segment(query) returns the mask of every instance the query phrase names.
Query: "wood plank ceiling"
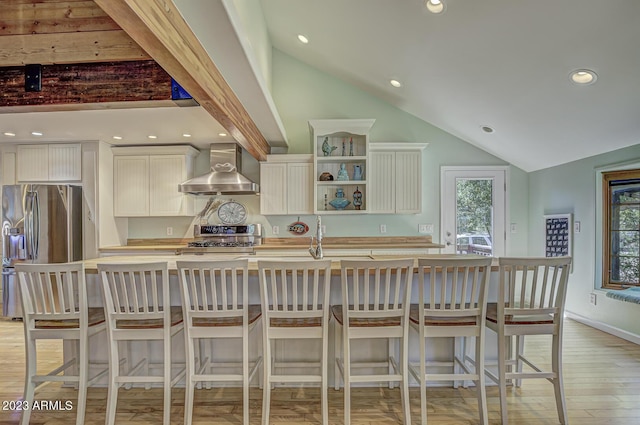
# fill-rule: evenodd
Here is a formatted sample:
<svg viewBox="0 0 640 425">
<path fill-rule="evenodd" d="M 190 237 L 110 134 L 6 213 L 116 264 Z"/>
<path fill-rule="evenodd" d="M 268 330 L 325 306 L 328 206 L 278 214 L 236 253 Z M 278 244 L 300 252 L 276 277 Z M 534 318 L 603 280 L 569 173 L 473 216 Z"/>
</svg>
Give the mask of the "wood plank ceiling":
<svg viewBox="0 0 640 425">
<path fill-rule="evenodd" d="M 207 54 L 171 0 L 12 0 L 0 0 L 0 112 L 24 112 L 48 110 L 167 106 L 167 102 L 171 102 L 171 76 L 256 159 L 265 160 L 270 147 L 243 106 Z M 38 92 L 24 92 L 24 67 L 28 64 L 42 64 L 42 90 Z"/>
</svg>

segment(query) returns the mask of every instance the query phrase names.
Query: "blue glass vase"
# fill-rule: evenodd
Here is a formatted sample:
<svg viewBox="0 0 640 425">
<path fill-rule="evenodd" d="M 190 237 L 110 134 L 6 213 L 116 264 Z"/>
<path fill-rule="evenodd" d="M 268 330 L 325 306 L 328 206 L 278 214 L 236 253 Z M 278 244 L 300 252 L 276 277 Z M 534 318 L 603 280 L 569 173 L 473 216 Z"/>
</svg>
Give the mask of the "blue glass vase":
<svg viewBox="0 0 640 425">
<path fill-rule="evenodd" d="M 345 198 L 344 197 L 344 192 L 342 188 L 338 188 L 337 190 L 336 188 L 336 198 L 335 198 L 329 202 L 330 205 L 337 210 L 344 210 L 351 202 Z"/>
</svg>

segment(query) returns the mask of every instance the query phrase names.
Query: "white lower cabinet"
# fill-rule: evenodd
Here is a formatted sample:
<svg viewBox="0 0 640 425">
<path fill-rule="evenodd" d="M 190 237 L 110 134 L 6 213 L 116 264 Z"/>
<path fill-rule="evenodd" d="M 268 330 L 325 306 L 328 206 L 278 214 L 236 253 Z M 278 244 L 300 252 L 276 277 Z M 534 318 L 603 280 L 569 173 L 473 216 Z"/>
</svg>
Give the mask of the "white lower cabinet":
<svg viewBox="0 0 640 425">
<path fill-rule="evenodd" d="M 262 215 L 313 214 L 313 170 L 312 155 L 267 155 L 267 161 L 260 164 L 260 209 Z"/>
<path fill-rule="evenodd" d="M 393 143 L 371 143 L 370 148 L 370 170 L 368 179 L 371 185 L 370 189 L 369 212 L 373 213 L 404 214 L 416 214 L 421 212 L 422 208 L 421 194 L 422 190 L 422 153 L 427 144 Z"/>
<path fill-rule="evenodd" d="M 193 197 L 178 191 L 178 185 L 193 176 L 193 161 L 199 151 L 190 146 L 168 146 L 155 149 L 150 147 L 138 148 L 118 147 L 112 149 L 114 153 L 114 215 L 122 217 L 153 216 L 187 216 L 194 215 L 194 201 Z M 137 154 L 144 152 L 155 154 L 143 155 Z"/>
</svg>

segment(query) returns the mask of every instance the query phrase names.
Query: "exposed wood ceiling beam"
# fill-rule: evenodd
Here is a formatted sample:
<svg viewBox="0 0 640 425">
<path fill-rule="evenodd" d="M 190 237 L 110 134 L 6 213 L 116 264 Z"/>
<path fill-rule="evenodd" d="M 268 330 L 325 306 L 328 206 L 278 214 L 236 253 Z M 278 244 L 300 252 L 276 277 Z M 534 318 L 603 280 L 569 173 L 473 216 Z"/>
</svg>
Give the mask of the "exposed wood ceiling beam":
<svg viewBox="0 0 640 425">
<path fill-rule="evenodd" d="M 0 113 L 21 112 L 36 112 L 70 110 L 105 109 L 144 107 L 158 107 L 177 106 L 172 99 L 172 87 L 171 76 L 153 60 L 140 61 L 49 65 L 42 66 L 41 79 L 42 91 L 25 91 L 25 67 L 10 67 L 0 69 Z"/>
<path fill-rule="evenodd" d="M 97 4 L 185 89 L 253 156 L 259 160 L 264 160 L 270 151 L 270 147 L 238 99 L 189 27 L 171 0 L 95 0 Z"/>
<path fill-rule="evenodd" d="M 143 60 L 147 60 L 151 57 L 139 46 L 99 7 L 93 1 L 79 0 L 52 0 L 36 2 L 32 0 L 0 0 L 0 66 L 20 66 L 26 64 L 59 64 L 97 62 Z"/>
</svg>

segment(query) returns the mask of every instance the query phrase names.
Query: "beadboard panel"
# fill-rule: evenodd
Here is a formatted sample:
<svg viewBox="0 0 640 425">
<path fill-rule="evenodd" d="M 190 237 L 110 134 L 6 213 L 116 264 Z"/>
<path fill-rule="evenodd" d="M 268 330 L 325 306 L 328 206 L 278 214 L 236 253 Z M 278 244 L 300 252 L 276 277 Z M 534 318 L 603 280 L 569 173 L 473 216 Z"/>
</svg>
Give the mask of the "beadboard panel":
<svg viewBox="0 0 640 425">
<path fill-rule="evenodd" d="M 395 212 L 402 214 L 413 214 L 421 212 L 421 151 L 400 151 L 395 153 Z"/>
<path fill-rule="evenodd" d="M 295 163 L 291 163 L 287 165 L 287 185 L 288 189 L 287 204 L 287 210 L 289 214 L 309 214 L 313 212 L 313 191 L 311 191 L 313 179 L 313 163 L 305 163 L 299 164 Z"/>
<path fill-rule="evenodd" d="M 114 159 L 114 187 L 119 189 L 114 194 L 114 216 L 149 216 L 149 156 L 116 156 Z"/>
<path fill-rule="evenodd" d="M 81 160 L 82 150 L 80 144 L 57 144 L 48 146 L 49 158 L 49 181 L 78 181 L 82 179 L 81 170 Z"/>
<path fill-rule="evenodd" d="M 371 184 L 369 208 L 371 213 L 395 213 L 394 196 L 393 192 L 396 190 L 395 183 L 395 153 L 388 151 L 372 151 L 370 154 L 370 171 L 368 174 L 368 178 Z"/>
<path fill-rule="evenodd" d="M 149 202 L 150 213 L 155 216 L 172 216 L 179 215 L 182 211 L 185 195 L 177 190 L 177 186 L 176 181 L 182 181 L 186 179 L 186 157 L 183 155 L 163 155 L 161 156 L 150 156 L 149 163 Z M 167 190 L 170 186 L 175 186 L 175 191 Z"/>
<path fill-rule="evenodd" d="M 262 162 L 260 168 L 261 189 L 260 202 L 260 206 L 261 214 L 267 215 L 272 214 L 286 214 L 287 208 L 287 163 L 268 163 Z"/>
</svg>

